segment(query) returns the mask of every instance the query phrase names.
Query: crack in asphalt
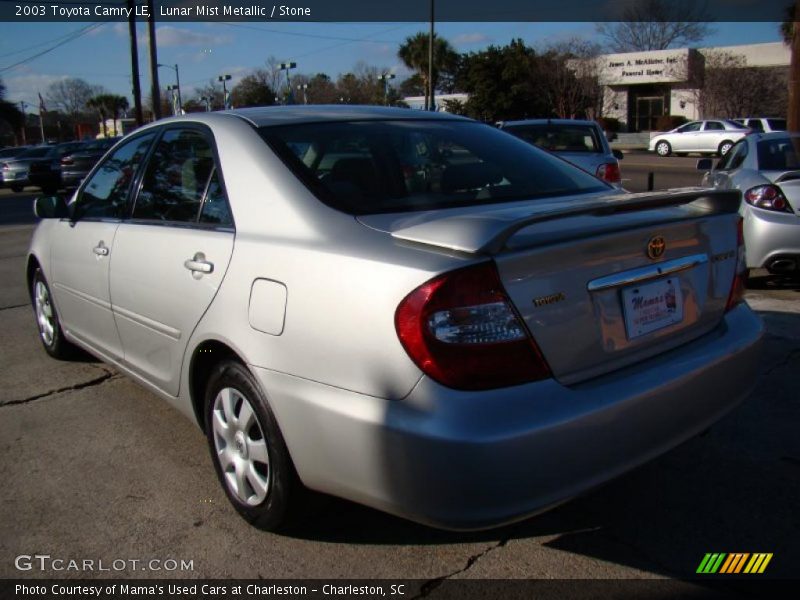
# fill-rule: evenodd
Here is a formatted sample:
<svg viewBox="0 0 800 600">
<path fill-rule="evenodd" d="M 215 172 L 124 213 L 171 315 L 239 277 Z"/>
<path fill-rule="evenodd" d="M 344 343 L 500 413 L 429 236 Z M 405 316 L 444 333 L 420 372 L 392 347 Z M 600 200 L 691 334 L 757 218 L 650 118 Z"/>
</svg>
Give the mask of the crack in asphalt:
<svg viewBox="0 0 800 600">
<path fill-rule="evenodd" d="M 445 581 L 453 577 L 469 570 L 475 563 L 488 554 L 498 549 L 503 547 L 508 543 L 509 539 L 503 539 L 479 553 L 469 557 L 464 567 L 448 574 L 434 579 L 429 580 L 423 584 L 418 595 L 413 597 L 411 600 L 415 600 L 426 597 L 437 588 Z"/>
<path fill-rule="evenodd" d="M 796 348 L 788 351 L 782 360 L 774 364 L 763 372 L 763 376 L 769 376 L 775 371 L 782 368 L 786 367 L 790 365 L 794 358 L 800 357 L 800 349 Z"/>
<path fill-rule="evenodd" d="M 31 306 L 30 305 L 29 303 L 25 303 L 23 304 L 14 305 L 10 306 L 0 307 L 0 311 L 2 311 L 19 308 Z"/>
<path fill-rule="evenodd" d="M 118 373 L 106 371 L 100 376 L 88 381 L 60 388 L 25 398 L 16 400 L 12 400 L 0 403 L 0 408 L 7 406 L 26 404 L 35 401 L 47 398 L 54 395 L 69 391 L 76 391 L 91 387 L 98 386 L 111 379 L 122 377 Z"/>
</svg>

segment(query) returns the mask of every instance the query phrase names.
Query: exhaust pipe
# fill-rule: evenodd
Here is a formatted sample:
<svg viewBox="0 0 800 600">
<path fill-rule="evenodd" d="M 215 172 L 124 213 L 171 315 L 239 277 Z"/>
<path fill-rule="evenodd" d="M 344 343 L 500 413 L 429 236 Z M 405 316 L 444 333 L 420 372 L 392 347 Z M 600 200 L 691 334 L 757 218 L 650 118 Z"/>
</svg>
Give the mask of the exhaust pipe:
<svg viewBox="0 0 800 600">
<path fill-rule="evenodd" d="M 795 260 L 789 259 L 776 259 L 768 265 L 768 271 L 778 273 L 783 273 L 794 272 L 797 268 L 797 264 Z"/>
</svg>

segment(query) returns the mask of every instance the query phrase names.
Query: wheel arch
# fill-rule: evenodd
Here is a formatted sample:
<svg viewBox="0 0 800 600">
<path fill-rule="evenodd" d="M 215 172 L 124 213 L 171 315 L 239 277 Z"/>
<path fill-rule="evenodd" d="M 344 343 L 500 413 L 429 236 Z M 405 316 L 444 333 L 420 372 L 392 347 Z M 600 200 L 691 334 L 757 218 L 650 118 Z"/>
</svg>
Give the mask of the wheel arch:
<svg viewBox="0 0 800 600">
<path fill-rule="evenodd" d="M 205 391 L 208 384 L 213 367 L 220 362 L 226 360 L 232 360 L 238 362 L 246 367 L 246 363 L 236 351 L 224 342 L 214 339 L 208 339 L 195 346 L 189 365 L 189 394 L 195 417 L 201 429 L 205 432 L 205 423 L 204 404 Z"/>
<path fill-rule="evenodd" d="M 41 264 L 37 257 L 33 254 L 30 254 L 27 259 L 26 270 L 26 275 L 27 287 L 28 295 L 31 300 L 33 299 L 33 293 L 32 289 L 33 283 L 33 278 L 36 270 L 41 268 Z"/>
</svg>

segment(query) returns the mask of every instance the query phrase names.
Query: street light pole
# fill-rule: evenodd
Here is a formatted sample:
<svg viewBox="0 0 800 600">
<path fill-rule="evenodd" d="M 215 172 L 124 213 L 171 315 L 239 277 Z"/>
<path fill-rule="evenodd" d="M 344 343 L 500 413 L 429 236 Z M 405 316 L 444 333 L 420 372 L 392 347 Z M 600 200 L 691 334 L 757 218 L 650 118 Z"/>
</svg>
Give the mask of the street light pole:
<svg viewBox="0 0 800 600">
<path fill-rule="evenodd" d="M 308 104 L 307 94 L 308 84 L 306 83 L 302 83 L 304 84 L 299 84 L 296 86 L 298 90 L 302 89 L 303 95 L 304 104 Z"/>
<path fill-rule="evenodd" d="M 430 27 L 429 38 L 428 61 L 428 75 L 429 97 L 429 105 L 425 110 L 434 111 L 435 109 L 434 89 L 433 74 L 434 46 L 434 21 L 435 17 L 434 6 L 434 0 L 430 0 Z"/>
<path fill-rule="evenodd" d="M 294 103 L 289 100 L 293 100 L 293 96 L 290 78 L 290 69 L 296 68 L 297 65 L 296 62 L 289 62 L 285 63 L 281 63 L 279 68 L 286 71 L 287 79 L 287 87 L 288 91 L 287 104 Z"/>
<path fill-rule="evenodd" d="M 387 105 L 389 104 L 388 99 L 389 81 L 396 78 L 396 74 L 384 73 L 377 78 L 384 82 L 384 94 L 385 104 Z"/>
<path fill-rule="evenodd" d="M 226 82 L 232 79 L 232 76 L 229 74 L 225 74 L 218 77 L 218 81 L 222 82 L 223 90 L 223 95 L 224 109 L 227 110 L 230 108 L 229 103 L 228 93 L 227 91 Z"/>
<path fill-rule="evenodd" d="M 179 75 L 179 69 L 178 64 L 172 65 L 158 63 L 157 67 L 164 67 L 169 68 L 174 70 L 176 75 L 176 84 L 173 88 L 177 93 L 178 111 L 176 114 L 183 114 L 182 103 Z"/>
</svg>

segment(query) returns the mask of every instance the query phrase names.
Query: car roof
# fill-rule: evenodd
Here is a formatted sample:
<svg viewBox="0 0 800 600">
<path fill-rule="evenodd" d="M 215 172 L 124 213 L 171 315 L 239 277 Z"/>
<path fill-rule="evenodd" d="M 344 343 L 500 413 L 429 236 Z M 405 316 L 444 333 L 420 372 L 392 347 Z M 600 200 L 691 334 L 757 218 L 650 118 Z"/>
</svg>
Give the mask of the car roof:
<svg viewBox="0 0 800 600">
<path fill-rule="evenodd" d="M 766 132 L 754 134 L 747 136 L 749 139 L 753 139 L 757 141 L 767 140 L 766 141 L 772 140 L 791 137 L 792 138 L 800 138 L 800 132 L 775 131 L 773 132 Z"/>
<path fill-rule="evenodd" d="M 527 120 L 506 121 L 502 122 L 502 127 L 528 125 L 575 125 L 594 126 L 599 124 L 594 121 L 577 119 L 525 119 Z"/>
<path fill-rule="evenodd" d="M 428 120 L 471 121 L 473 120 L 443 112 L 432 112 L 402 108 L 353 105 L 292 105 L 286 106 L 251 107 L 231 110 L 202 113 L 191 113 L 184 116 L 161 120 L 158 124 L 190 118 L 195 121 L 218 121 L 219 116 L 233 116 L 246 120 L 256 127 L 325 122 L 377 120 Z"/>
</svg>

